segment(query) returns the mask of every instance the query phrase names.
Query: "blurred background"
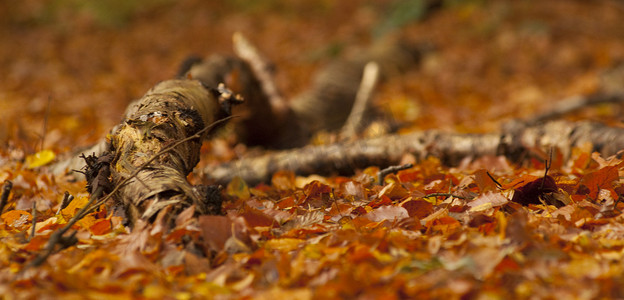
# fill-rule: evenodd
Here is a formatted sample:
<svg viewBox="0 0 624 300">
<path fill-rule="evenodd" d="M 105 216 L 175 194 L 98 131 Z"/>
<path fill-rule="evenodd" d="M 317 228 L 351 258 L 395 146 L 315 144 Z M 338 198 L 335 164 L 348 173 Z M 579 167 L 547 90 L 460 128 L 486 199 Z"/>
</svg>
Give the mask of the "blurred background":
<svg viewBox="0 0 624 300">
<path fill-rule="evenodd" d="M 501 122 L 514 118 L 525 118 L 547 109 L 549 104 L 573 95 L 593 93 L 601 89 L 601 74 L 618 66 L 624 59 L 624 2 L 612 0 L 581 1 L 567 0 L 537 1 L 517 1 L 353 0 L 349 1 L 309 0 L 278 1 L 126 0 L 83 1 L 79 0 L 0 1 L 0 141 L 5 149 L 21 149 L 29 153 L 45 148 L 60 152 L 93 143 L 120 121 L 127 104 L 142 95 L 157 82 L 174 77 L 181 62 L 190 55 L 232 54 L 232 33 L 241 31 L 276 67 L 276 82 L 287 99 L 308 88 L 315 71 L 332 60 L 348 56 L 384 37 L 397 36 L 411 43 L 430 45 L 418 65 L 382 83 L 376 93 L 375 104 L 402 122 L 404 131 L 437 128 L 462 132 L 485 132 L 499 130 Z M 587 109 L 566 118 L 573 119 L 598 119 L 620 126 L 619 106 L 605 105 Z M 43 147 L 40 139 L 46 131 Z"/>
</svg>

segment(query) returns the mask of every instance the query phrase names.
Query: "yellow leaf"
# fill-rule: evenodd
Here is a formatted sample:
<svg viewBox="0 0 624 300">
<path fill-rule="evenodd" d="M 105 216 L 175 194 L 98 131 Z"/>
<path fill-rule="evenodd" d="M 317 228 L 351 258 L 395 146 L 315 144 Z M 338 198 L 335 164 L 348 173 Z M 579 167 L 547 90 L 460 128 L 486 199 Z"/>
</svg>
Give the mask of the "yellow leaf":
<svg viewBox="0 0 624 300">
<path fill-rule="evenodd" d="M 34 168 L 46 165 L 53 161 L 55 158 L 55 154 L 53 151 L 49 150 L 43 150 L 41 151 L 31 155 L 27 156 L 25 160 L 26 166 L 28 168 Z"/>
<path fill-rule="evenodd" d="M 282 238 L 280 239 L 272 239 L 268 241 L 265 243 L 265 247 L 270 250 L 286 251 L 290 251 L 298 249 L 299 245 L 303 242 L 301 239 L 289 238 Z"/>
<path fill-rule="evenodd" d="M 78 211 L 88 203 L 89 199 L 87 196 L 79 196 L 71 201 L 67 207 L 61 210 L 61 215 L 67 220 L 71 219 L 76 213 Z"/>
<path fill-rule="evenodd" d="M 247 200 L 251 197 L 250 192 L 248 187 L 246 183 L 241 177 L 237 176 L 233 178 L 231 182 L 227 185 L 226 192 L 229 196 L 235 197 L 243 200 Z"/>
</svg>

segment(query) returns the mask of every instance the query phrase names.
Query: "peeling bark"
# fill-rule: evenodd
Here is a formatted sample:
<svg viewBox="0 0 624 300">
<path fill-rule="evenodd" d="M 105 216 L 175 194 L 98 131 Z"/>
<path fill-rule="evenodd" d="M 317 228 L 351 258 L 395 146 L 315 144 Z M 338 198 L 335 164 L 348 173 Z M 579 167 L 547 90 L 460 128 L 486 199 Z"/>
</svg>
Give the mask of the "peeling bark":
<svg viewBox="0 0 624 300">
<path fill-rule="evenodd" d="M 191 205 L 195 205 L 198 213 L 206 213 L 209 209 L 203 196 L 185 179 L 199 161 L 200 148 L 205 132 L 162 153 L 163 149 L 180 141 L 193 136 L 212 123 L 223 113 L 213 92 L 203 86 L 199 81 L 189 80 L 170 80 L 159 83 L 137 102 L 136 110 L 132 111 L 110 138 L 110 150 L 114 157 L 110 165 L 112 182 L 114 186 L 124 183 L 114 196 L 117 200 L 122 202 L 126 209 L 131 222 L 140 218 L 149 220 L 165 207 L 171 206 L 174 214 Z M 160 156 L 150 162 L 155 155 Z"/>
</svg>

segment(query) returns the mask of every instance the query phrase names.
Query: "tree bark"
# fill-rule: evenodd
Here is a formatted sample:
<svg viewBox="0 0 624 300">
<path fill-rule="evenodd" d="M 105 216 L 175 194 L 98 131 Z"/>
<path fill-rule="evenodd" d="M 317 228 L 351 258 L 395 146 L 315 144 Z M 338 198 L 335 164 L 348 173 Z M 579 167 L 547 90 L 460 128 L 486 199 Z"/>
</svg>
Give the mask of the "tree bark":
<svg viewBox="0 0 624 300">
<path fill-rule="evenodd" d="M 418 132 L 401 135 L 396 134 L 370 139 L 319 146 L 307 146 L 299 149 L 271 152 L 261 156 L 245 158 L 215 166 L 207 166 L 202 173 L 218 183 L 228 183 L 234 176 L 239 176 L 251 185 L 270 181 L 272 174 L 279 170 L 289 170 L 298 175 L 323 174 L 352 174 L 355 169 L 371 166 L 384 167 L 399 164 L 404 154 L 411 154 L 418 159 L 434 156 L 440 158 L 442 162 L 450 166 L 456 165 L 463 159 L 491 155 L 503 155 L 515 162 L 532 153 L 547 153 L 551 147 L 557 150 L 566 158 L 570 156 L 572 148 L 588 142 L 592 144 L 594 151 L 598 151 L 607 156 L 615 154 L 624 147 L 624 128 L 609 127 L 602 124 L 590 122 L 579 122 L 553 121 L 535 126 L 527 127 L 518 122 L 507 126 L 503 133 L 477 134 L 463 134 L 443 132 L 434 130 Z"/>
<path fill-rule="evenodd" d="M 110 164 L 112 186 L 121 186 L 113 197 L 124 204 L 129 219 L 132 223 L 139 218 L 149 220 L 166 207 L 171 206 L 174 214 L 194 204 L 199 213 L 206 213 L 208 209 L 203 195 L 187 181 L 186 177 L 199 161 L 200 149 L 205 132 L 204 128 L 216 121 L 222 113 L 216 94 L 195 80 L 170 80 L 159 83 L 142 97 L 126 119 L 111 136 L 109 149 L 113 158 Z"/>
</svg>

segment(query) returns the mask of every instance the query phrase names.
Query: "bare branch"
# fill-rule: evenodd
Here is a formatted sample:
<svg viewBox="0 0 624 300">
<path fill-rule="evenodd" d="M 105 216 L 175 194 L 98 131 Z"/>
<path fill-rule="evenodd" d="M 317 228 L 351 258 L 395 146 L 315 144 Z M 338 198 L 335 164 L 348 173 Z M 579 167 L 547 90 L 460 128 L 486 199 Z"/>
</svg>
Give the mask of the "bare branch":
<svg viewBox="0 0 624 300">
<path fill-rule="evenodd" d="M 364 118 L 370 108 L 370 104 L 374 90 L 379 79 L 379 65 L 375 62 L 370 62 L 365 65 L 363 72 L 362 80 L 358 89 L 352 109 L 341 131 L 341 137 L 345 139 L 352 139 L 359 133 L 360 133 L 364 124 Z"/>
</svg>

